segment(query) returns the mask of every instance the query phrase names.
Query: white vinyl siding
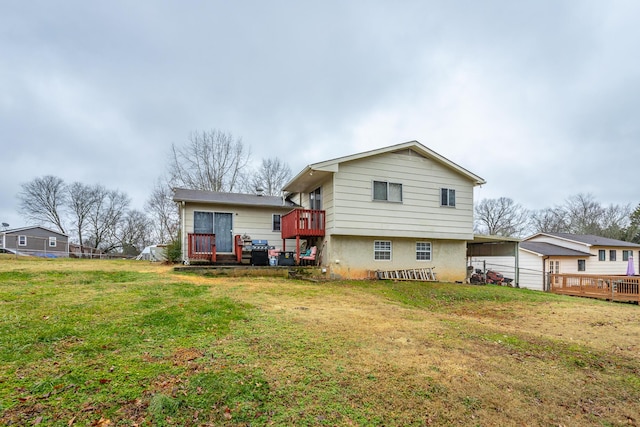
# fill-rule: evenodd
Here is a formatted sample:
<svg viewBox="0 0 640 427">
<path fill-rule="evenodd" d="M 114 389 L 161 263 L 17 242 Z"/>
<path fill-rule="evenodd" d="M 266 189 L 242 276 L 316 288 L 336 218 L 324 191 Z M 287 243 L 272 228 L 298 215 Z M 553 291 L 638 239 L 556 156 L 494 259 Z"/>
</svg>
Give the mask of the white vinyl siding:
<svg viewBox="0 0 640 427">
<path fill-rule="evenodd" d="M 439 163 L 412 152 L 410 153 L 388 153 L 340 164 L 339 172 L 334 175 L 332 205 L 332 210 L 327 204 L 327 230 L 335 234 L 358 236 L 401 237 L 424 239 L 440 239 L 469 240 L 473 238 L 473 183 L 457 172 Z M 372 207 L 372 181 L 383 181 L 393 183 L 402 183 L 402 203 L 377 203 Z M 456 188 L 456 209 L 442 209 L 440 205 L 440 191 L 442 187 Z"/>
<path fill-rule="evenodd" d="M 391 241 L 374 241 L 374 260 L 392 260 L 392 245 Z"/>
</svg>

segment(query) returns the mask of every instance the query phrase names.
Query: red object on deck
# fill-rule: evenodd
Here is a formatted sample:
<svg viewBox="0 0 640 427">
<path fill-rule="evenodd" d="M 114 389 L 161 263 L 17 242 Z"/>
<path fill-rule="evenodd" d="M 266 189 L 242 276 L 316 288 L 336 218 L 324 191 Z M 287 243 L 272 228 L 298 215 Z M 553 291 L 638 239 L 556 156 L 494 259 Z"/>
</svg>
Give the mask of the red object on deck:
<svg viewBox="0 0 640 427">
<path fill-rule="evenodd" d="M 188 233 L 188 259 L 194 259 L 207 260 L 212 262 L 216 262 L 216 251 L 215 234 L 204 234 Z"/>
</svg>

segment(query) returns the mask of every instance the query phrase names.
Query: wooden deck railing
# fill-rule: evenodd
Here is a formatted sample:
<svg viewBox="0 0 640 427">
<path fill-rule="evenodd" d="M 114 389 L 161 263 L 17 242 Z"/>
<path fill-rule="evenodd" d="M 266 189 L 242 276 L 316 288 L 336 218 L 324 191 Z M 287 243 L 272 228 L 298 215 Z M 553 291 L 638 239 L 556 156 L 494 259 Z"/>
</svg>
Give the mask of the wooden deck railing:
<svg viewBox="0 0 640 427">
<path fill-rule="evenodd" d="M 582 275 L 560 274 L 549 274 L 549 288 L 552 293 L 587 297 L 619 301 L 631 301 L 640 303 L 640 276 L 618 276 Z"/>
<path fill-rule="evenodd" d="M 206 234 L 188 233 L 188 258 L 195 260 L 207 260 L 212 262 L 216 262 L 216 251 L 215 234 Z"/>
<path fill-rule="evenodd" d="M 325 234 L 325 210 L 319 210 L 295 209 L 281 217 L 281 235 L 283 239 L 289 239 L 299 237 L 305 238 L 312 237 L 323 237 Z"/>
</svg>

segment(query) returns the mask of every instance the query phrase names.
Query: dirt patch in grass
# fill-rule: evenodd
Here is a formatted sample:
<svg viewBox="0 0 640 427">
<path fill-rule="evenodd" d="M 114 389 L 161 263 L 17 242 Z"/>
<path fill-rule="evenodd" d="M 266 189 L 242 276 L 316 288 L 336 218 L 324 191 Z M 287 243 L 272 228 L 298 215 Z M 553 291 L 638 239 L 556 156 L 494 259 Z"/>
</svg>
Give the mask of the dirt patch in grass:
<svg viewBox="0 0 640 427">
<path fill-rule="evenodd" d="M 266 280 L 230 284 L 219 282 L 226 292 L 237 289 L 246 300 L 264 312 L 290 323 L 302 333 L 298 340 L 308 341 L 306 362 L 319 360 L 316 381 L 330 381 L 324 375 L 337 380 L 348 397 L 343 403 L 363 408 L 373 407 L 385 414 L 378 421 L 393 425 L 427 424 L 490 425 L 572 425 L 633 424 L 640 420 L 640 389 L 631 383 L 639 373 L 640 357 L 638 346 L 640 313 L 637 306 L 552 297 L 542 302 L 464 304 L 446 311 L 412 307 L 346 286 L 287 282 L 285 292 L 281 284 Z M 280 337 L 271 335 L 257 350 L 269 361 L 261 365 L 274 386 L 295 395 L 295 388 L 281 379 L 284 371 L 293 384 L 308 381 L 309 370 L 296 365 L 296 355 L 278 345 Z M 320 414 L 325 419 L 341 423 L 347 420 Z M 288 351 L 289 357 L 278 357 L 283 350 Z M 372 411 L 368 421 L 376 421 Z M 292 335 L 290 330 L 281 333 Z"/>
<path fill-rule="evenodd" d="M 0 262 L 6 283 L 0 287 L 5 348 L 0 375 L 0 423 L 19 425 L 96 425 L 109 419 L 112 425 L 512 425 L 637 425 L 640 419 L 640 311 L 637 306 L 553 296 L 513 289 L 467 287 L 449 284 L 362 282 L 317 283 L 273 278 L 213 278 L 173 272 L 170 267 L 146 263 L 76 261 L 7 263 Z"/>
</svg>

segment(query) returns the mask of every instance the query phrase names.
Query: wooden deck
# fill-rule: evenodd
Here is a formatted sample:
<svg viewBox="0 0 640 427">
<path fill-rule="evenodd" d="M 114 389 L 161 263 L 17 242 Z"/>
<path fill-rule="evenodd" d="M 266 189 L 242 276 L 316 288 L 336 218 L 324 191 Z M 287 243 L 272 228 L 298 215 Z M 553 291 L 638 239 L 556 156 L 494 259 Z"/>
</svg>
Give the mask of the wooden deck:
<svg viewBox="0 0 640 427">
<path fill-rule="evenodd" d="M 188 258 L 191 260 L 206 260 L 212 262 L 216 262 L 216 251 L 215 234 L 204 234 L 188 233 Z"/>
<path fill-rule="evenodd" d="M 552 293 L 603 299 L 614 301 L 624 301 L 640 303 L 640 276 L 617 276 L 613 275 L 609 276 L 590 275 L 552 274 L 549 276 L 550 284 L 550 289 Z"/>
<path fill-rule="evenodd" d="M 294 209 L 281 217 L 281 237 L 285 239 L 319 237 L 325 236 L 325 210 Z"/>
<path fill-rule="evenodd" d="M 286 252 L 286 239 L 296 239 L 296 246 L 295 250 L 296 256 L 296 265 L 301 258 L 301 239 L 307 239 L 321 237 L 325 236 L 326 215 L 324 210 L 295 209 L 282 216 L 281 221 L 282 250 Z"/>
</svg>

